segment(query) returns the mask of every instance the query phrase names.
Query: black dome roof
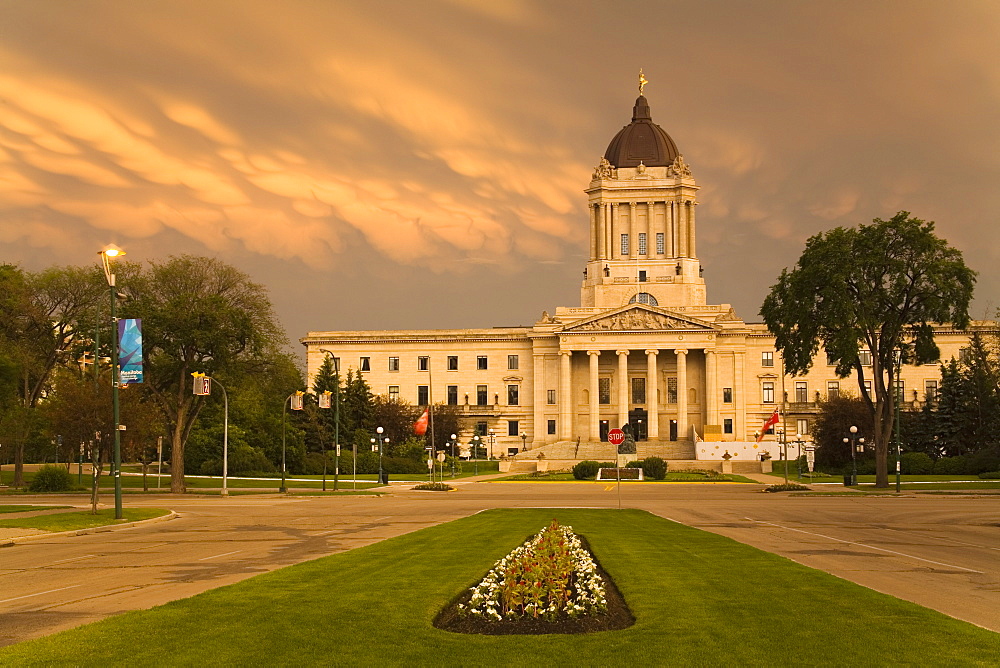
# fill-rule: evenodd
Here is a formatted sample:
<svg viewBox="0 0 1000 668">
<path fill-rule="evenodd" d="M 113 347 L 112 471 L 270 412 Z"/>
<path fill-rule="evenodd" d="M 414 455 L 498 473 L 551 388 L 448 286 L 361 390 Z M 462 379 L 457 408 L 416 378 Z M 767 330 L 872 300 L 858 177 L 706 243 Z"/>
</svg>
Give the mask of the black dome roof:
<svg viewBox="0 0 1000 668">
<path fill-rule="evenodd" d="M 641 163 L 648 167 L 671 165 L 679 152 L 673 140 L 660 126 L 652 122 L 648 103 L 645 97 L 641 95 L 637 98 L 633 111 L 632 122 L 617 133 L 610 143 L 604 156 L 610 164 L 617 168 L 628 167 L 636 167 Z"/>
</svg>

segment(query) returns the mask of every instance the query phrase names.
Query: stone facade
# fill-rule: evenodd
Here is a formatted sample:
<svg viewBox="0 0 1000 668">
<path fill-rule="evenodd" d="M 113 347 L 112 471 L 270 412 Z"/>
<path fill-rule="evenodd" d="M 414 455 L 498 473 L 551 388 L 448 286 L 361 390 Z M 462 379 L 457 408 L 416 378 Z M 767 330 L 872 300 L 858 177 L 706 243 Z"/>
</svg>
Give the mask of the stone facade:
<svg viewBox="0 0 1000 668">
<path fill-rule="evenodd" d="M 362 370 L 373 391 L 417 404 L 443 402 L 461 407 L 465 442 L 476 429 L 487 435 L 493 455 L 561 443 L 592 443 L 605 441 L 608 429 L 629 424 L 645 451 L 672 458 L 720 460 L 726 452 L 740 460 L 756 460 L 763 451 L 778 457 L 772 433 L 758 447 L 755 436 L 775 408 L 783 409 L 780 427 L 791 441 L 799 433 L 806 441 L 819 399 L 841 392 L 859 393 L 856 377 L 838 378 L 822 352 L 807 376 L 786 376 L 772 337 L 763 324 L 744 322 L 728 304 L 707 305 L 705 284 L 696 251 L 697 185 L 691 170 L 664 131 L 651 122 L 647 101 L 640 95 L 633 110 L 633 121 L 614 140 L 594 171 L 589 187 L 590 254 L 581 288 L 581 305 L 543 313 L 534 326 L 496 329 L 311 332 L 300 341 L 306 348 L 310 381 L 328 350 L 341 359 L 341 371 Z M 904 394 L 907 404 L 920 404 L 940 381 L 938 364 L 902 368 Z M 941 327 L 936 333 L 943 360 L 956 357 L 968 343 L 969 333 Z M 980 322 L 973 327 L 995 332 L 995 322 Z"/>
</svg>

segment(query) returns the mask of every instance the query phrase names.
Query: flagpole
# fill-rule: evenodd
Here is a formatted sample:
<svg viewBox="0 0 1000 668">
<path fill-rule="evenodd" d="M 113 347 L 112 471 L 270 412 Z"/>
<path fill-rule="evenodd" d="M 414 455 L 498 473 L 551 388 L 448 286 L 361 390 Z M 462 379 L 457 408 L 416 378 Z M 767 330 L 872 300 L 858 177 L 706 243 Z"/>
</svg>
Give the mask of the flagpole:
<svg viewBox="0 0 1000 668">
<path fill-rule="evenodd" d="M 428 364 L 429 381 L 428 392 L 428 414 L 430 423 L 431 443 L 430 457 L 432 464 L 429 468 L 429 482 L 433 483 L 433 464 L 436 445 L 433 414 L 433 376 L 431 359 L 429 355 L 427 360 Z"/>
</svg>

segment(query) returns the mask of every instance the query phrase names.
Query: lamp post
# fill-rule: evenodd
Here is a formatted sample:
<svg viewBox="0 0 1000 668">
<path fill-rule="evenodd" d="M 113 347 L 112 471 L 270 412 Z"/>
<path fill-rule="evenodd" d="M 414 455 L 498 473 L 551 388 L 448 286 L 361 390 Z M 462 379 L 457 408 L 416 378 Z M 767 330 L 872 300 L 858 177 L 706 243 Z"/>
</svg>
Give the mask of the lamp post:
<svg viewBox="0 0 1000 668">
<path fill-rule="evenodd" d="M 802 473 L 801 468 L 801 454 L 803 443 L 802 434 L 796 432 L 796 438 L 795 442 L 797 446 L 797 478 L 800 482 Z"/>
<path fill-rule="evenodd" d="M 788 485 L 788 473 L 787 450 L 787 443 L 785 440 L 785 433 L 784 429 L 779 427 L 779 428 L 775 430 L 778 436 L 779 442 L 779 446 L 781 450 L 784 463 L 784 484 Z"/>
<path fill-rule="evenodd" d="M 322 456 L 323 460 L 323 476 L 322 491 L 326 492 L 327 474 L 327 460 L 325 448 L 325 440 L 322 436 L 324 429 L 322 426 L 319 430 Z M 319 409 L 327 409 L 331 408 L 331 398 L 332 394 L 329 390 L 318 393 L 317 398 L 317 404 Z"/>
<path fill-rule="evenodd" d="M 379 485 L 383 484 L 384 477 L 382 457 L 383 457 L 383 438 L 384 428 L 380 426 L 376 429 L 378 436 L 379 445 L 378 443 L 379 459 Z"/>
<path fill-rule="evenodd" d="M 114 353 L 115 359 L 112 360 L 112 381 L 114 434 L 113 457 L 115 505 L 115 519 L 123 519 L 121 478 L 120 473 L 121 462 L 120 415 L 119 397 L 120 369 L 118 356 L 117 331 L 118 327 L 117 308 L 117 295 L 115 275 L 112 271 L 111 264 L 112 259 L 125 254 L 120 248 L 111 245 L 98 253 L 102 259 L 102 263 L 106 279 L 110 288 L 111 322 L 115 340 Z"/>
<path fill-rule="evenodd" d="M 200 396 L 208 396 L 212 385 L 218 385 L 223 392 L 224 400 L 224 432 L 223 455 L 223 483 L 220 496 L 228 497 L 228 394 L 225 387 L 214 378 L 203 373 L 197 372 L 190 374 L 194 377 L 193 388 L 193 394 Z"/>
<path fill-rule="evenodd" d="M 332 359 L 334 367 L 334 381 L 335 389 L 333 398 L 335 410 L 335 470 L 334 491 L 338 491 L 339 481 L 339 456 L 340 452 L 339 433 L 340 401 L 339 392 L 340 388 L 339 377 L 339 359 L 330 351 L 326 349 L 319 350 Z M 356 490 L 356 442 L 354 448 L 354 477 L 355 479 L 354 486 Z"/>
<path fill-rule="evenodd" d="M 479 434 L 475 434 L 472 439 L 473 451 L 474 471 L 474 475 L 478 475 L 478 447 L 480 447 L 481 438 Z"/>
<path fill-rule="evenodd" d="M 855 440 L 858 430 L 857 426 L 853 425 L 849 428 L 850 435 L 850 442 L 852 462 L 852 473 L 851 486 L 857 486 L 857 473 Z M 849 440 L 845 437 L 844 441 L 845 443 Z"/>
<path fill-rule="evenodd" d="M 489 458 L 492 460 L 494 457 L 494 451 L 495 441 L 496 437 L 493 429 L 489 429 L 488 432 L 490 445 Z"/>
<path fill-rule="evenodd" d="M 283 403 L 282 418 L 282 475 L 281 486 L 278 492 L 283 493 L 287 493 L 286 478 L 286 415 L 285 404 L 289 405 L 292 410 L 302 410 L 302 397 L 305 393 L 301 391 L 295 391 L 289 395 Z"/>
<path fill-rule="evenodd" d="M 456 473 L 455 466 L 455 450 L 457 439 L 457 434 L 451 434 L 451 442 L 452 460 L 451 464 L 452 472 L 451 477 L 454 478 Z"/>
<path fill-rule="evenodd" d="M 520 433 L 520 436 L 522 440 L 522 451 L 526 451 L 526 439 L 527 435 L 525 431 L 522 430 Z"/>
</svg>

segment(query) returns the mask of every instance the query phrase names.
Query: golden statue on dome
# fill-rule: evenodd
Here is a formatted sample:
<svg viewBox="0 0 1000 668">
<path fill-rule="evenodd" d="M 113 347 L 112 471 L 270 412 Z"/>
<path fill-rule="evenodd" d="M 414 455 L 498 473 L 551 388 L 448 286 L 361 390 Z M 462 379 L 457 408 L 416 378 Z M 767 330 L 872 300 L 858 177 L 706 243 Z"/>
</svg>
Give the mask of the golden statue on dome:
<svg viewBox="0 0 1000 668">
<path fill-rule="evenodd" d="M 648 84 L 648 80 L 644 76 L 642 67 L 640 68 L 639 79 L 639 95 L 643 97 L 643 92 L 644 86 Z"/>
</svg>

